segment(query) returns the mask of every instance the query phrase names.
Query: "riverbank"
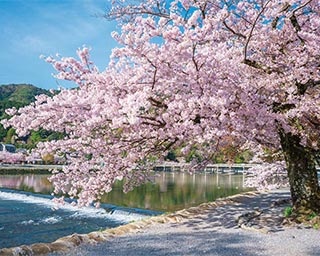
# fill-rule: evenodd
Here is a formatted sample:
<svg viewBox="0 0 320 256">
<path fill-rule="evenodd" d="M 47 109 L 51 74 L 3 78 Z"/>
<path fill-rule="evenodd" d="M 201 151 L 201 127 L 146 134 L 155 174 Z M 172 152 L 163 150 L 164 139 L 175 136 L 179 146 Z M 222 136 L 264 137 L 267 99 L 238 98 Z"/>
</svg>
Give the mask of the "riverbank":
<svg viewBox="0 0 320 256">
<path fill-rule="evenodd" d="M 56 169 L 60 170 L 64 167 L 61 165 L 56 165 L 36 164 L 6 164 L 0 163 L 0 174 L 25 174 L 23 173 L 49 174 L 50 172 L 50 170 Z"/>
<path fill-rule="evenodd" d="M 243 255 L 247 256 L 254 255 L 280 255 L 285 256 L 320 255 L 320 249 L 318 245 L 320 236 L 320 231 L 312 229 L 307 229 L 302 226 L 287 227 L 283 226 L 283 211 L 289 204 L 289 193 L 286 189 L 267 193 L 246 193 L 213 203 L 177 212 L 174 216 L 182 218 L 178 220 L 162 224 L 157 223 L 124 235 L 118 236 L 107 241 L 93 246 L 84 245 L 68 252 L 64 255 L 76 256 L 83 255 L 115 255 L 119 256 L 138 255 L 216 255 L 230 256 Z"/>
<path fill-rule="evenodd" d="M 249 255 L 320 255 L 320 249 L 318 245 L 320 234 L 318 230 L 301 226 L 287 227 L 283 225 L 283 212 L 285 207 L 289 205 L 289 193 L 286 189 L 266 193 L 259 193 L 251 192 L 229 197 L 224 199 L 168 214 L 128 224 L 124 226 L 100 232 L 95 232 L 85 235 L 74 235 L 59 239 L 52 244 L 40 244 L 0 250 L 0 255 L 17 255 L 21 253 L 37 255 L 45 254 L 54 255 L 96 255 L 170 255 Z"/>
</svg>

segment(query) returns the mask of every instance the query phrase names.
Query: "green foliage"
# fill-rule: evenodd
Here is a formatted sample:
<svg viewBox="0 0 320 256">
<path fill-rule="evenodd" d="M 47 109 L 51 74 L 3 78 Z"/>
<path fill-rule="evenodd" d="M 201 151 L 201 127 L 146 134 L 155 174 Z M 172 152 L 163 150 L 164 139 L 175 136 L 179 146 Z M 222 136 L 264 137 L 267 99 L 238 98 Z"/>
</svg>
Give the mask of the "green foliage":
<svg viewBox="0 0 320 256">
<path fill-rule="evenodd" d="M 26 143 L 25 148 L 30 149 L 34 148 L 38 142 L 42 142 L 47 141 L 62 139 L 64 136 L 65 135 L 61 133 L 48 131 L 44 129 L 41 128 L 37 131 L 32 131 L 28 137 L 26 139 Z"/>
<path fill-rule="evenodd" d="M 6 137 L 7 131 L 0 123 L 0 141 L 4 140 L 2 139 Z"/>
<path fill-rule="evenodd" d="M 222 150 L 216 152 L 212 157 L 212 162 L 217 163 L 225 163 L 229 162 L 236 163 L 248 163 L 252 158 L 254 154 L 249 150 L 239 150 L 238 148 L 232 147 L 229 146 L 224 149 L 220 149 Z M 184 147 L 183 146 L 176 148 L 168 152 L 167 157 L 166 155 L 165 160 L 170 161 L 181 161 L 182 158 L 186 163 L 193 161 L 201 162 L 203 157 L 200 152 L 198 148 L 199 146 L 194 145 L 187 155 L 183 155 L 180 150 Z"/>
<path fill-rule="evenodd" d="M 172 161 L 177 161 L 176 156 L 174 152 L 169 152 L 165 158 L 165 160 Z"/>
<path fill-rule="evenodd" d="M 308 216 L 308 220 L 311 220 L 318 216 L 315 212 L 313 212 Z"/>
<path fill-rule="evenodd" d="M 236 156 L 235 157 L 235 161 L 233 162 L 238 163 L 247 163 L 252 159 L 253 155 L 253 154 L 250 150 L 246 150 L 242 152 L 238 152 Z"/>
<path fill-rule="evenodd" d="M 200 162 L 202 161 L 202 157 L 200 153 L 199 155 L 198 149 L 194 146 L 190 151 L 188 155 L 186 157 L 186 162 L 197 161 L 195 162 Z"/>
<path fill-rule="evenodd" d="M 253 155 L 254 155 L 252 151 L 248 150 L 241 149 L 238 145 L 232 145 L 232 143 L 229 143 L 223 148 L 216 152 L 212 160 L 216 163 L 236 163 L 238 164 L 243 163 L 247 163 L 252 159 Z"/>
<path fill-rule="evenodd" d="M 5 143 L 10 144 L 14 143 L 13 138 L 15 135 L 16 137 L 15 129 L 13 128 L 9 128 L 7 131 L 4 141 Z"/>
<path fill-rule="evenodd" d="M 291 216 L 293 212 L 293 208 L 291 207 L 286 207 L 284 210 L 284 217 L 288 218 L 289 217 Z"/>
</svg>

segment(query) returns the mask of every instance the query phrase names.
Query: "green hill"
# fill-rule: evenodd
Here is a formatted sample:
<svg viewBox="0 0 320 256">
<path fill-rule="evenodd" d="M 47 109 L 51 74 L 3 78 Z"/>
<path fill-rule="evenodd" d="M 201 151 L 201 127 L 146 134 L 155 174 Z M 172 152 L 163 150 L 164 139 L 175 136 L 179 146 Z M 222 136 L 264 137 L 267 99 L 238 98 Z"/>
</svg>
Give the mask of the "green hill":
<svg viewBox="0 0 320 256">
<path fill-rule="evenodd" d="M 27 105 L 35 100 L 35 95 L 45 94 L 49 95 L 50 93 L 48 90 L 42 89 L 29 84 L 10 84 L 8 85 L 0 85 L 0 115 L 1 117 L 3 113 L 6 108 L 15 107 L 19 107 Z"/>
<path fill-rule="evenodd" d="M 25 106 L 29 104 L 35 100 L 35 96 L 42 94 L 50 95 L 50 92 L 47 90 L 39 88 L 30 84 L 9 84 L 7 85 L 0 85 L 0 120 L 6 118 L 5 109 L 14 107 L 19 108 Z M 6 137 L 8 131 L 4 129 L 0 123 L 0 142 Z"/>
</svg>

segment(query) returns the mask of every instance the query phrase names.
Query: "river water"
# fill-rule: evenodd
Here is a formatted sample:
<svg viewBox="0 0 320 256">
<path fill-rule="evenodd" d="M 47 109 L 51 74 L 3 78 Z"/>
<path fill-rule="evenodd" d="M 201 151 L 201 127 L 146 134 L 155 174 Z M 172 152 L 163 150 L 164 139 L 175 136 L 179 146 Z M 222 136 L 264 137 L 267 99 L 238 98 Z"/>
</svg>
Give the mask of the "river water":
<svg viewBox="0 0 320 256">
<path fill-rule="evenodd" d="M 23 244 L 30 244 L 38 242 L 51 242 L 60 237 L 76 233 L 88 233 L 92 231 L 114 227 L 149 216 L 160 214 L 164 212 L 181 209 L 242 192 L 246 190 L 243 186 L 243 175 L 232 175 L 200 173 L 191 175 L 186 173 L 162 172 L 155 174 L 154 182 L 143 185 L 126 194 L 122 192 L 120 182 L 116 184 L 111 192 L 103 197 L 101 207 L 97 209 L 92 207 L 82 208 L 73 207 L 68 204 L 57 208 L 51 198 L 52 186 L 47 179 L 48 175 L 27 174 L 23 175 L 0 175 L 0 248 L 17 246 Z"/>
</svg>

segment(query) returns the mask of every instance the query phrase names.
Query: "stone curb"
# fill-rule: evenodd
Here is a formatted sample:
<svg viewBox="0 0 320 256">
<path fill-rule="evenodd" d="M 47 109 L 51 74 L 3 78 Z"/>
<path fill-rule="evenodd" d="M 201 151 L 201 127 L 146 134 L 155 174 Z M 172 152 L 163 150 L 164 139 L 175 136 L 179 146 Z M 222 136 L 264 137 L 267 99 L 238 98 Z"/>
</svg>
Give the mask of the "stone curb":
<svg viewBox="0 0 320 256">
<path fill-rule="evenodd" d="M 183 220 L 191 218 L 199 214 L 202 214 L 214 208 L 228 204 L 233 204 L 245 197 L 253 197 L 260 193 L 255 191 L 253 192 L 247 192 L 227 197 L 222 199 L 218 199 L 214 202 L 204 203 L 197 206 L 158 216 L 151 217 L 114 228 L 109 229 L 102 231 L 97 231 L 86 234 L 74 234 L 60 238 L 51 243 L 37 243 L 30 245 L 23 245 L 16 247 L 0 249 L 0 256 L 25 256 L 46 255 L 55 252 L 67 252 L 82 244 L 96 244 L 100 242 L 104 242 L 116 236 L 122 235 L 124 234 L 137 232 L 142 229 L 153 224 L 162 223 L 175 223 L 182 222 Z"/>
</svg>

